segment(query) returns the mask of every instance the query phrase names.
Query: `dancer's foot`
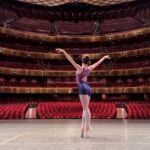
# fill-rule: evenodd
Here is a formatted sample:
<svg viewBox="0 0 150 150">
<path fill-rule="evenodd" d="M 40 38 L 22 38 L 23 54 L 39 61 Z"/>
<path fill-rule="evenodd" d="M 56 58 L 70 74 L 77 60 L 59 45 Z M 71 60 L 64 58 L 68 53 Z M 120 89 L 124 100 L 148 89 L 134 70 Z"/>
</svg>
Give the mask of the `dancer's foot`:
<svg viewBox="0 0 150 150">
<path fill-rule="evenodd" d="M 84 137 L 90 138 L 88 137 L 91 137 L 89 135 L 89 131 L 87 133 L 86 131 Z"/>
<path fill-rule="evenodd" d="M 84 136 L 84 129 L 82 127 L 81 132 L 81 138 L 85 137 Z"/>
<path fill-rule="evenodd" d="M 91 128 L 93 127 L 89 126 L 87 127 L 86 127 L 85 131 L 87 132 L 93 129 Z"/>
<path fill-rule="evenodd" d="M 87 138 L 91 137 L 89 135 L 89 131 L 93 129 L 92 128 L 91 126 L 87 127 L 86 126 L 85 133 L 85 137 L 89 137 Z"/>
<path fill-rule="evenodd" d="M 90 130 L 94 129 L 90 126 L 87 128 Z"/>
</svg>

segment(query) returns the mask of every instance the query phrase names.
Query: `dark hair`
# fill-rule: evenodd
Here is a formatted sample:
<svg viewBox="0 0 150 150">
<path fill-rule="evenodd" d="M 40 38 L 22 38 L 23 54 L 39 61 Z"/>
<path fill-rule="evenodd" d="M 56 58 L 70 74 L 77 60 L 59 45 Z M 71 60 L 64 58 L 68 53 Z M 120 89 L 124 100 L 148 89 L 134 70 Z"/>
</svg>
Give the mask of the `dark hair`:
<svg viewBox="0 0 150 150">
<path fill-rule="evenodd" d="M 82 63 L 89 65 L 91 64 L 91 62 L 89 56 L 86 56 L 82 58 Z"/>
</svg>

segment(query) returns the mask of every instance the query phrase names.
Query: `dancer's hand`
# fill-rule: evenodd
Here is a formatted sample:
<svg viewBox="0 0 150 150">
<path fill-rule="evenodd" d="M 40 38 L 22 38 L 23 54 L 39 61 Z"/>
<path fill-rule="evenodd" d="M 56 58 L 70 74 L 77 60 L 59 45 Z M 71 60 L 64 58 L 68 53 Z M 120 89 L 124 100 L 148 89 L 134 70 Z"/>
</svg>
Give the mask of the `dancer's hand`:
<svg viewBox="0 0 150 150">
<path fill-rule="evenodd" d="M 104 55 L 104 59 L 111 59 L 110 55 L 106 55 L 105 57 Z"/>
<path fill-rule="evenodd" d="M 65 53 L 65 50 L 60 48 L 56 48 L 56 52 L 61 53 Z"/>
</svg>

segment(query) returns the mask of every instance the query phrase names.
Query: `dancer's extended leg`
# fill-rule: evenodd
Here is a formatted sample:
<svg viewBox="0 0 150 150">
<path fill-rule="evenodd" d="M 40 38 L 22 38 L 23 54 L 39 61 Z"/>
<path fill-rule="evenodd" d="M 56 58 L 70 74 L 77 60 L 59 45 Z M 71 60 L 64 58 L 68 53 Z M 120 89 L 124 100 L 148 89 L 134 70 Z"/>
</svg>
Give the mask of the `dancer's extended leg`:
<svg viewBox="0 0 150 150">
<path fill-rule="evenodd" d="M 89 104 L 90 98 L 88 95 L 80 95 L 80 99 L 83 109 L 82 118 L 81 129 L 84 129 L 87 133 L 91 127 L 90 125 L 91 115 L 89 108 Z"/>
<path fill-rule="evenodd" d="M 85 123 L 85 113 L 86 112 L 82 111 L 82 119 L 81 126 L 81 130 L 84 129 Z"/>
</svg>

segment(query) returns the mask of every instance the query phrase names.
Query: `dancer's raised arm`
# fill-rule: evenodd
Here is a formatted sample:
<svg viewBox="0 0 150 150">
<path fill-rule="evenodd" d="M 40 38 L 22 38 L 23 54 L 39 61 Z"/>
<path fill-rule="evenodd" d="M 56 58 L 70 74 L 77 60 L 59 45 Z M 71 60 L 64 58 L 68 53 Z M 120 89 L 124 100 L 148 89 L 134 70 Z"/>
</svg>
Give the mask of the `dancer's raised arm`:
<svg viewBox="0 0 150 150">
<path fill-rule="evenodd" d="M 111 59 L 110 56 L 111 55 L 108 55 L 104 56 L 98 61 L 92 65 L 91 65 L 88 67 L 90 70 L 91 71 L 97 67 L 99 65 L 106 59 Z"/>
<path fill-rule="evenodd" d="M 59 53 L 63 53 L 66 57 L 68 60 L 69 61 L 70 61 L 73 66 L 78 70 L 82 70 L 81 66 L 75 62 L 71 56 L 63 49 L 59 48 L 58 48 L 55 50 Z"/>
</svg>

